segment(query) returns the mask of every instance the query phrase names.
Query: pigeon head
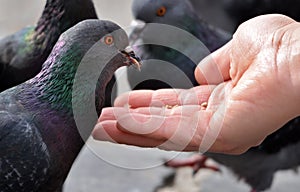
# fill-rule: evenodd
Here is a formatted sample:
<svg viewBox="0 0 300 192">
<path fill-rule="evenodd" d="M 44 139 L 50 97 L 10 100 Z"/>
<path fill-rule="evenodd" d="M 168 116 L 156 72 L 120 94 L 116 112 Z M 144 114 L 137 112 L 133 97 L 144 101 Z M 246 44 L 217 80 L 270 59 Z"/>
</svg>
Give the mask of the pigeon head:
<svg viewBox="0 0 300 192">
<path fill-rule="evenodd" d="M 186 17 L 197 17 L 193 8 L 190 2 L 189 1 L 175 0 L 158 0 L 152 1 L 154 0 L 134 0 L 132 4 L 132 12 L 135 19 L 138 20 L 142 21 L 146 23 L 157 23 L 168 24 L 180 27 L 184 27 L 184 23 L 186 22 L 188 18 Z"/>
<path fill-rule="evenodd" d="M 60 47 L 61 44 L 64 44 L 64 49 L 63 50 L 67 51 L 72 49 L 78 45 L 78 53 L 84 54 L 93 46 L 97 44 L 102 47 L 102 51 L 111 50 L 109 51 L 116 50 L 125 50 L 129 43 L 127 35 L 124 30 L 123 30 L 116 24 L 112 22 L 103 20 L 93 19 L 89 19 L 91 20 L 86 20 L 79 23 L 61 35 L 55 47 Z M 52 50 L 55 51 L 55 48 Z"/>
<path fill-rule="evenodd" d="M 38 87 L 39 99 L 50 103 L 53 108 L 59 110 L 67 110 L 72 113 L 72 100 L 75 96 L 77 102 L 79 103 L 85 100 L 90 100 L 92 94 L 96 99 L 97 112 L 99 113 L 103 105 L 105 94 L 105 88 L 107 84 L 111 79 L 114 73 L 119 67 L 133 65 L 139 66 L 138 59 L 128 47 L 128 38 L 125 32 L 117 25 L 110 21 L 90 20 L 86 20 L 79 23 L 62 34 L 53 49 L 50 55 L 44 64 L 41 72 L 34 78 L 31 81 L 33 85 Z"/>
</svg>

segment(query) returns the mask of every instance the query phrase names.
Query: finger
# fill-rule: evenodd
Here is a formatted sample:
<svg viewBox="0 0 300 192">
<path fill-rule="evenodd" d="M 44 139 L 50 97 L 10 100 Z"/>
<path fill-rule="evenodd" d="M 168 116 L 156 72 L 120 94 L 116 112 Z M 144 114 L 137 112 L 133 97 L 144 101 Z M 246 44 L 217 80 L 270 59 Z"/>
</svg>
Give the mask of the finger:
<svg viewBox="0 0 300 192">
<path fill-rule="evenodd" d="M 124 144 L 133 145 L 143 147 L 156 147 L 162 144 L 164 142 L 161 140 L 157 140 L 152 138 L 148 138 L 143 136 L 128 133 L 120 131 L 117 127 L 117 122 L 115 121 L 104 121 L 106 122 L 99 123 L 95 126 L 92 135 L 95 140 L 108 141 L 113 143 Z"/>
<path fill-rule="evenodd" d="M 230 59 L 231 41 L 225 45 L 211 54 L 205 58 L 198 64 L 196 69 L 195 72 L 195 77 L 199 84 L 204 85 L 202 84 L 207 84 L 216 85 L 220 83 L 230 79 L 229 71 L 230 67 Z"/>
<path fill-rule="evenodd" d="M 148 121 L 148 117 L 144 118 L 145 117 L 140 118 L 140 114 L 134 114 L 128 117 L 124 116 L 119 119 L 118 122 L 114 120 L 104 121 L 96 125 L 92 134 L 95 139 L 113 142 L 115 143 L 126 144 L 144 147 L 155 147 L 166 150 L 187 151 L 199 151 L 202 145 L 201 144 L 203 138 L 205 138 L 206 129 L 212 114 L 203 111 L 191 118 L 179 116 L 172 116 L 169 118 L 158 118 L 154 116 L 152 120 Z M 129 121 L 131 123 L 126 125 Z M 121 119 L 125 119 L 125 122 Z M 160 122 L 162 126 L 159 126 Z"/>
<path fill-rule="evenodd" d="M 166 110 L 165 108 L 151 107 L 146 107 L 134 109 L 127 108 L 121 107 L 110 107 L 112 108 L 107 108 L 103 109 L 99 119 L 98 118 L 98 122 L 101 122 L 111 120 L 115 120 L 119 117 L 117 116 L 123 116 L 127 114 L 135 113 L 139 113 L 147 115 L 165 115 Z"/>
<path fill-rule="evenodd" d="M 132 113 L 138 113 L 146 115 L 159 115 L 163 116 L 180 115 L 189 117 L 198 111 L 206 109 L 204 108 L 206 107 L 199 105 L 186 105 L 184 106 L 180 106 L 168 107 L 170 106 L 164 107 L 145 107 L 133 109 L 121 107 L 115 107 L 105 108 L 103 109 L 99 119 L 98 118 L 98 122 L 101 122 L 109 120 L 116 120 L 117 116 L 121 116 Z"/>
<path fill-rule="evenodd" d="M 115 101 L 114 106 L 117 107 L 122 107 L 125 105 L 129 105 L 130 108 L 146 107 L 151 105 L 152 106 L 162 106 L 167 105 L 162 103 L 168 103 L 171 105 L 177 105 L 178 103 L 178 95 L 184 90 L 178 89 L 161 89 L 156 91 L 148 90 L 139 90 L 126 93 L 118 97 Z"/>
<path fill-rule="evenodd" d="M 96 125 L 92 133 L 92 135 L 95 140 L 106 141 L 114 143 L 131 145 L 135 146 L 144 147 L 150 147 L 152 148 L 156 147 L 160 149 L 167 150 L 176 150 L 181 149 L 184 151 L 198 151 L 198 147 L 196 146 L 189 146 L 189 145 L 181 147 L 176 143 L 166 140 L 159 140 L 151 138 L 151 137 L 129 133 L 124 132 L 119 130 L 116 126 L 116 121 L 107 121 L 100 124 L 100 123 Z"/>
<path fill-rule="evenodd" d="M 122 131 L 134 134 L 141 135 L 155 139 L 160 140 L 168 140 L 175 141 L 172 143 L 179 143 L 184 146 L 192 142 L 197 146 L 197 143 L 201 142 L 201 136 L 205 131 L 209 122 L 211 116 L 210 112 L 203 111 L 199 111 L 190 116 L 184 116 L 178 115 L 166 116 L 150 115 L 138 114 L 140 113 L 127 114 L 123 116 L 117 118 L 117 127 Z"/>
<path fill-rule="evenodd" d="M 205 102 L 207 102 L 209 97 L 215 86 L 204 85 L 202 86 L 198 86 L 191 89 L 186 90 L 180 89 L 163 89 L 154 91 L 146 90 L 142 90 L 129 92 L 122 95 L 118 97 L 115 101 L 115 107 L 122 107 L 128 104 L 132 108 L 144 107 L 153 106 L 160 107 L 168 105 L 170 106 L 181 105 L 200 105 Z"/>
</svg>

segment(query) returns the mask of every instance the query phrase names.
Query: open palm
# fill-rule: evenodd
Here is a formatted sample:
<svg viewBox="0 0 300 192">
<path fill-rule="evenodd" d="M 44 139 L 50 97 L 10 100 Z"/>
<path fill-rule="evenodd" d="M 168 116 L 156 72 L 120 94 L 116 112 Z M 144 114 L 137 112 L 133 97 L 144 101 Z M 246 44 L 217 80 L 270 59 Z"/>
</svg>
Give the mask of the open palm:
<svg viewBox="0 0 300 192">
<path fill-rule="evenodd" d="M 258 17 L 248 21 L 240 26 L 231 41 L 202 61 L 198 66 L 195 73 L 196 79 L 202 85 L 188 90 L 169 89 L 153 91 L 134 91 L 120 96 L 115 102 L 115 107 L 104 109 L 98 123 L 95 127 L 93 134 L 95 139 L 103 140 L 146 147 L 156 147 L 167 150 L 186 151 L 206 151 L 236 154 L 242 153 L 251 147 L 259 144 L 266 136 L 275 131 L 291 119 L 299 115 L 299 87 L 300 80 L 297 73 L 300 57 L 300 40 L 297 36 L 300 32 L 300 27 L 298 23 L 287 17 L 280 15 L 269 15 Z"/>
</svg>

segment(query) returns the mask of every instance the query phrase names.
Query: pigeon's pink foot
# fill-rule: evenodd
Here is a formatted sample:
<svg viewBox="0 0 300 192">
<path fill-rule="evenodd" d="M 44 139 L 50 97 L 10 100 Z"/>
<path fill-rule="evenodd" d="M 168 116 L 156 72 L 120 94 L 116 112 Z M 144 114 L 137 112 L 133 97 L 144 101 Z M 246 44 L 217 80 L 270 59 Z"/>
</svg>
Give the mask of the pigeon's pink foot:
<svg viewBox="0 0 300 192">
<path fill-rule="evenodd" d="M 189 166 L 193 168 L 193 174 L 195 174 L 201 169 L 209 169 L 217 172 L 221 172 L 221 171 L 218 167 L 210 165 L 206 165 L 206 160 L 209 159 L 205 156 L 201 155 L 195 155 L 186 159 L 180 160 L 171 160 L 165 163 L 165 166 L 175 168 L 184 167 Z"/>
</svg>

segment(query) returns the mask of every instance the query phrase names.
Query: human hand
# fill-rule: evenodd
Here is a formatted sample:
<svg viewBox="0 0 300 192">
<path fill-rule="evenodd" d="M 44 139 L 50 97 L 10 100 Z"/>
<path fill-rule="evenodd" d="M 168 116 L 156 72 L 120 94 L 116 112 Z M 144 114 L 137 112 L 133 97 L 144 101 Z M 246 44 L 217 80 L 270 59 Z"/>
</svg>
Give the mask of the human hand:
<svg viewBox="0 0 300 192">
<path fill-rule="evenodd" d="M 195 75 L 201 86 L 186 90 L 134 91 L 120 96 L 115 102 L 115 107 L 104 109 L 98 123 L 93 132 L 93 138 L 101 140 L 106 140 L 119 143 L 135 145 L 145 147 L 156 147 L 167 150 L 204 151 L 238 154 L 244 152 L 251 147 L 259 144 L 266 136 L 280 128 L 289 120 L 299 115 L 300 76 L 298 74 L 300 62 L 300 27 L 298 23 L 287 17 L 280 15 L 268 15 L 255 18 L 246 22 L 240 26 L 230 42 L 212 54 L 201 62 L 196 70 Z"/>
</svg>

